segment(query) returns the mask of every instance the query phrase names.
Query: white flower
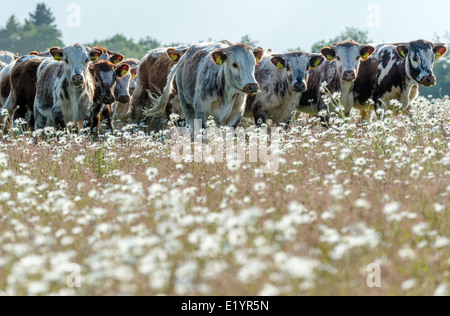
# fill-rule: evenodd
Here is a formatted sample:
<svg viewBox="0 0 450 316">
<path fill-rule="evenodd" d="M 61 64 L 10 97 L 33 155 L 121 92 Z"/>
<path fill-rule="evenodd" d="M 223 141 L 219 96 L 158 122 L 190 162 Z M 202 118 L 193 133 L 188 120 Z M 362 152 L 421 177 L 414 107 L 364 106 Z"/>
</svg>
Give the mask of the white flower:
<svg viewBox="0 0 450 316">
<path fill-rule="evenodd" d="M 8 166 L 9 156 L 4 153 L 0 152 L 0 167 L 6 168 Z"/>
<path fill-rule="evenodd" d="M 358 158 L 355 160 L 355 164 L 358 166 L 365 166 L 367 164 L 367 160 L 366 159 L 361 157 L 362 158 Z"/>
<path fill-rule="evenodd" d="M 373 207 L 372 206 L 367 200 L 363 199 L 359 199 L 355 201 L 355 206 L 358 208 L 367 209 L 365 210 L 369 210 Z"/>
<path fill-rule="evenodd" d="M 374 177 L 375 179 L 380 181 L 384 181 L 386 177 L 386 172 L 381 170 L 374 172 Z"/>
<path fill-rule="evenodd" d="M 436 151 L 435 149 L 431 147 L 428 147 L 424 149 L 424 152 L 426 156 L 431 157 L 435 156 L 436 155 Z"/>
<path fill-rule="evenodd" d="M 295 186 L 291 185 L 287 185 L 285 189 L 286 192 L 289 193 L 294 192 L 295 190 Z"/>
<path fill-rule="evenodd" d="M 393 202 L 384 206 L 383 213 L 387 215 L 391 215 L 399 211 L 401 207 L 401 203 L 397 202 Z"/>
<path fill-rule="evenodd" d="M 435 212 L 440 213 L 442 213 L 446 208 L 445 206 L 437 203 L 436 204 L 435 202 L 434 207 Z"/>
<path fill-rule="evenodd" d="M 348 148 L 344 148 L 344 150 L 343 148 L 339 157 L 339 160 L 344 160 L 348 158 L 352 152 L 352 150 Z"/>
<path fill-rule="evenodd" d="M 416 287 L 418 283 L 416 279 L 411 279 L 402 283 L 401 288 L 404 291 L 408 291 Z"/>
<path fill-rule="evenodd" d="M 450 239 L 446 238 L 447 237 L 442 237 L 438 236 L 434 244 L 434 248 L 439 249 L 444 248 L 450 246 Z"/>
<path fill-rule="evenodd" d="M 77 164 L 81 164 L 81 166 L 84 162 L 86 158 L 86 156 L 84 155 L 81 155 L 77 156 L 74 160 Z"/>
<path fill-rule="evenodd" d="M 155 179 L 158 174 L 158 169 L 156 168 L 151 167 L 146 170 L 146 174 L 148 178 L 150 181 Z"/>
<path fill-rule="evenodd" d="M 263 182 L 259 182 L 254 185 L 254 190 L 259 193 L 263 193 L 266 189 L 266 184 Z"/>
<path fill-rule="evenodd" d="M 11 194 L 8 192 L 1 192 L 0 195 L 0 204 L 1 202 L 5 202 L 7 201 L 11 198 Z"/>
<path fill-rule="evenodd" d="M 227 163 L 227 167 L 230 171 L 234 172 L 240 169 L 241 163 L 241 162 L 236 160 L 232 160 Z"/>
<path fill-rule="evenodd" d="M 233 184 L 232 184 L 225 190 L 225 194 L 231 196 L 232 196 L 238 192 L 238 191 L 235 185 Z"/>
<path fill-rule="evenodd" d="M 448 296 L 448 286 L 445 284 L 441 284 L 436 290 L 434 294 L 435 297 L 444 297 Z"/>
</svg>

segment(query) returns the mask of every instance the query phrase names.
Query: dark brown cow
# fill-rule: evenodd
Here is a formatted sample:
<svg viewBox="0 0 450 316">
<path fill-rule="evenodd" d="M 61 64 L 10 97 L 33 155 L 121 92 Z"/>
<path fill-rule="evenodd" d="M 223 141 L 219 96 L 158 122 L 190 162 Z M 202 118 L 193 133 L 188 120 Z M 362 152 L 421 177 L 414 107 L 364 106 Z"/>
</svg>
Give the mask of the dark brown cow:
<svg viewBox="0 0 450 316">
<path fill-rule="evenodd" d="M 145 56 L 138 68 L 138 72 L 136 86 L 132 99 L 131 122 L 135 124 L 141 123 L 144 119 L 143 110 L 151 104 L 151 99 L 149 93 L 157 97 L 161 94 L 167 84 L 167 79 L 171 70 L 189 47 L 184 46 L 180 46 L 173 49 L 165 48 L 158 48 L 151 51 Z M 164 128 L 164 122 L 173 111 L 177 114 L 182 114 L 180 107 L 177 111 L 174 107 L 179 103 L 172 99 L 161 116 L 151 118 L 147 124 L 150 130 L 159 130 Z"/>
<path fill-rule="evenodd" d="M 101 118 L 100 113 L 102 113 L 107 122 L 107 128 L 112 131 L 113 128 L 112 123 L 111 106 L 115 101 L 114 93 L 116 86 L 118 80 L 128 75 L 130 67 L 128 64 L 123 63 L 116 66 L 112 63 L 108 61 L 102 60 L 90 66 L 90 70 L 95 82 L 95 86 L 93 102 L 93 106 L 90 125 L 93 132 L 99 125 Z"/>
</svg>

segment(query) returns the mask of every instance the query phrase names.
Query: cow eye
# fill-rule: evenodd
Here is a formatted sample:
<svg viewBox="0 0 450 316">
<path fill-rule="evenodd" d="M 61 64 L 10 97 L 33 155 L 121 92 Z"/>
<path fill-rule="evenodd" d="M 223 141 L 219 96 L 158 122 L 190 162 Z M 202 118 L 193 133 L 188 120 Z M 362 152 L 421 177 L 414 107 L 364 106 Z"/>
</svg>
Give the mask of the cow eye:
<svg viewBox="0 0 450 316">
<path fill-rule="evenodd" d="M 414 62 L 419 63 L 419 58 L 415 57 L 413 59 Z"/>
<path fill-rule="evenodd" d="M 361 58 L 361 56 L 357 56 L 356 60 L 362 59 Z"/>
<path fill-rule="evenodd" d="M 340 61 L 342 59 L 338 56 L 336 56 L 336 60 Z"/>
<path fill-rule="evenodd" d="M 233 65 L 232 66 L 236 69 L 240 68 L 239 67 L 237 63 L 233 63 Z"/>
</svg>

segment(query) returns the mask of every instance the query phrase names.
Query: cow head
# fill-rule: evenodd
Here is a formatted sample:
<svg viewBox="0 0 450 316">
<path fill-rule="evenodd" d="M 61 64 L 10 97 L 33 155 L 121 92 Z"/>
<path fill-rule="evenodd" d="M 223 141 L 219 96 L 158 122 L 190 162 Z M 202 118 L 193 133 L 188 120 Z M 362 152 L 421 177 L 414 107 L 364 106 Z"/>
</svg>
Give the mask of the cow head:
<svg viewBox="0 0 450 316">
<path fill-rule="evenodd" d="M 357 79 L 359 71 L 361 61 L 364 61 L 370 58 L 374 53 L 376 49 L 374 46 L 368 45 L 361 45 L 357 43 L 352 41 L 347 41 L 349 42 L 336 43 L 331 47 L 326 47 L 321 50 L 321 53 L 326 57 L 328 61 L 335 61 L 338 73 L 341 79 L 348 82 L 353 82 Z"/>
<path fill-rule="evenodd" d="M 102 52 L 83 46 L 77 44 L 77 45 L 70 46 L 63 49 L 58 48 L 54 48 L 50 49 L 50 53 L 53 57 L 56 60 L 64 63 L 64 74 L 69 82 L 73 85 L 77 87 L 81 86 L 85 83 L 86 79 L 89 74 L 89 65 L 91 61 L 96 61 L 101 56 Z"/>
<path fill-rule="evenodd" d="M 310 69 L 313 69 L 321 65 L 325 59 L 322 55 L 318 54 L 310 54 L 299 52 L 294 52 L 289 54 L 277 55 L 273 55 L 271 61 L 273 64 L 275 66 L 287 76 L 289 81 L 292 85 L 292 89 L 294 92 L 301 93 L 306 92 L 307 88 L 307 83 Z"/>
<path fill-rule="evenodd" d="M 238 90 L 250 95 L 256 95 L 259 91 L 259 85 L 255 78 L 255 66 L 262 60 L 264 52 L 263 48 L 253 48 L 247 45 L 240 44 L 221 49 L 216 50 L 210 55 L 214 63 L 223 67 L 227 83 L 231 85 Z"/>
<path fill-rule="evenodd" d="M 128 59 L 122 63 L 118 66 L 127 65 L 129 68 L 129 73 L 117 80 L 117 84 L 115 90 L 115 95 L 116 99 L 121 103 L 128 104 L 131 100 L 131 96 L 136 86 L 136 80 L 135 80 L 137 73 L 137 69 L 139 64 L 138 60 Z"/>
<path fill-rule="evenodd" d="M 104 104 L 111 104 L 115 102 L 114 91 L 116 86 L 117 80 L 124 77 L 128 75 L 129 71 L 129 65 L 125 64 L 115 65 L 108 61 L 103 60 L 91 65 L 90 68 L 91 74 L 93 75 L 95 82 L 95 94 L 98 101 Z"/>
<path fill-rule="evenodd" d="M 445 55 L 447 51 L 445 44 L 436 44 L 422 40 L 418 40 L 410 43 L 395 44 L 398 55 L 402 58 L 406 60 L 406 70 L 408 76 L 422 85 L 428 87 L 435 85 L 437 81 L 433 71 L 434 62 Z"/>
</svg>

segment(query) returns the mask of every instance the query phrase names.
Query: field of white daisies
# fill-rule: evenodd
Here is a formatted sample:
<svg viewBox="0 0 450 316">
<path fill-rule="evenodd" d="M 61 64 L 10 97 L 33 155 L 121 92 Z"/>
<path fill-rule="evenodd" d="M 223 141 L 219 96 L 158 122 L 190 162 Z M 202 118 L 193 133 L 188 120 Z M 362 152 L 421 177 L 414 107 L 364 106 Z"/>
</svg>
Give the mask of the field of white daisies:
<svg viewBox="0 0 450 316">
<path fill-rule="evenodd" d="M 279 171 L 272 174 L 264 174 L 259 163 L 195 163 L 189 157 L 178 163 L 170 159 L 172 142 L 132 131 L 130 126 L 94 142 L 82 134 L 56 134 L 51 128 L 42 131 L 39 143 L 31 134 L 14 131 L 0 139 L 0 295 L 450 295 L 450 98 L 436 100 L 420 98 L 414 105 L 412 118 L 387 115 L 370 123 L 358 124 L 358 116 L 347 121 L 336 119 L 328 130 L 302 116 L 282 136 Z M 367 281 L 370 264 L 380 265 L 381 287 L 369 287 Z"/>
</svg>

